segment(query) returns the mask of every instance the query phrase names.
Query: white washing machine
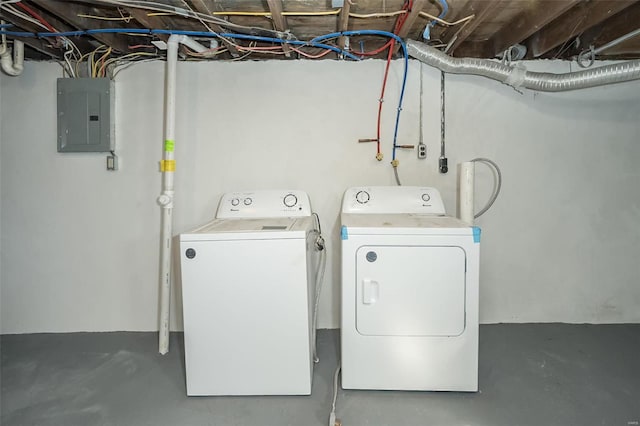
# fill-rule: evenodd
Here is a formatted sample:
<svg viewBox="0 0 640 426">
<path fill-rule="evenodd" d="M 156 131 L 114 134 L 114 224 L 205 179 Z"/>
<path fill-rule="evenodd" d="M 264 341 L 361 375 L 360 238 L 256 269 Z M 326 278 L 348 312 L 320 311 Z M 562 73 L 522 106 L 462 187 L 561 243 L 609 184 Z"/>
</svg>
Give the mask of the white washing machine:
<svg viewBox="0 0 640 426">
<path fill-rule="evenodd" d="M 435 188 L 407 187 L 349 188 L 344 195 L 341 219 L 342 259 L 342 311 L 341 326 L 342 388 L 350 389 L 445 391 L 478 391 L 478 290 L 480 228 L 470 226 L 455 218 L 447 217 L 439 192 Z"/>
<path fill-rule="evenodd" d="M 180 242 L 187 395 L 307 395 L 311 393 L 313 365 L 312 344 L 312 317 L 316 253 L 313 247 L 316 235 L 308 195 L 301 191 L 257 191 L 225 194 L 221 199 L 215 219 L 191 232 L 180 234 Z"/>
</svg>

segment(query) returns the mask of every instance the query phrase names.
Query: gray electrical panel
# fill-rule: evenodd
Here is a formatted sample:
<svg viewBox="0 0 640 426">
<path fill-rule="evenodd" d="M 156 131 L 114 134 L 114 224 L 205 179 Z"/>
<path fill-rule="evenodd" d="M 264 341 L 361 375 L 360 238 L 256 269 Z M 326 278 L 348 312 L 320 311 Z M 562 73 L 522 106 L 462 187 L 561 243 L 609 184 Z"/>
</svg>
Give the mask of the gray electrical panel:
<svg viewBox="0 0 640 426">
<path fill-rule="evenodd" d="M 58 134 L 57 143 L 57 152 L 108 152 L 114 150 L 114 91 L 113 82 L 107 78 L 58 78 L 57 83 Z"/>
</svg>

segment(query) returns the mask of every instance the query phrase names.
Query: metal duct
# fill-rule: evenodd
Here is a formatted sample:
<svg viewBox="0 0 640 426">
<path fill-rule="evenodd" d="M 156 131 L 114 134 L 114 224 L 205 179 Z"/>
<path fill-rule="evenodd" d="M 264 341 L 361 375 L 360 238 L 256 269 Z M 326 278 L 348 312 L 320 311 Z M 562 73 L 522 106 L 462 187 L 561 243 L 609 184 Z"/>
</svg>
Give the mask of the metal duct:
<svg viewBox="0 0 640 426">
<path fill-rule="evenodd" d="M 478 75 L 493 79 L 516 88 L 522 87 L 533 90 L 547 92 L 557 92 L 581 89 L 640 79 L 640 60 L 629 61 L 577 72 L 558 74 L 527 71 L 523 66 L 510 66 L 493 60 L 472 58 L 455 58 L 425 44 L 417 41 L 408 40 L 406 44 L 409 55 L 429 65 L 448 73 Z"/>
</svg>

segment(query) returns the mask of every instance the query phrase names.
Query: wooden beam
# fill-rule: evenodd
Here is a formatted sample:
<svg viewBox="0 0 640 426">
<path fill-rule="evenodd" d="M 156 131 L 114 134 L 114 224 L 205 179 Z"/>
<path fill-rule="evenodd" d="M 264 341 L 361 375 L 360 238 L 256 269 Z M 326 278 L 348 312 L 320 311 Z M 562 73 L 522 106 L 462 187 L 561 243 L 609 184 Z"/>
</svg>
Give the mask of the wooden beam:
<svg viewBox="0 0 640 426">
<path fill-rule="evenodd" d="M 349 19 L 350 7 L 351 3 L 347 0 L 345 0 L 339 16 L 338 29 L 337 27 L 338 32 L 343 32 L 348 30 Z M 342 50 L 344 49 L 346 41 L 345 37 L 338 37 L 338 47 Z"/>
<path fill-rule="evenodd" d="M 631 6 L 606 20 L 597 26 L 592 28 L 587 31 L 580 37 L 582 42 L 580 50 L 587 49 L 591 44 L 597 48 L 607 43 L 633 31 L 637 29 L 640 22 L 640 3 Z M 603 55 L 607 53 L 602 52 Z"/>
<path fill-rule="evenodd" d="M 54 0 L 29 0 L 34 4 L 52 14 L 60 17 L 74 27 L 81 30 L 96 28 L 103 29 L 113 27 L 108 23 L 104 21 L 96 20 L 77 16 L 78 14 L 97 15 L 103 14 L 103 10 L 99 8 L 91 7 L 78 3 L 74 3 L 72 8 L 66 1 Z M 128 42 L 126 37 L 122 35 L 110 33 L 97 33 L 90 36 L 119 52 L 128 52 Z"/>
<path fill-rule="evenodd" d="M 24 42 L 24 44 L 30 47 L 38 52 L 43 54 L 53 59 L 62 60 L 63 58 L 62 52 L 58 49 L 52 47 L 47 41 L 30 37 L 15 37 L 15 39 Z"/>
<path fill-rule="evenodd" d="M 275 30 L 282 32 L 289 30 L 285 16 L 282 14 L 283 10 L 282 0 L 267 0 Z M 283 49 L 286 57 L 291 57 L 291 50 L 287 44 L 283 44 Z"/>
<path fill-rule="evenodd" d="M 414 0 L 412 7 L 407 16 L 401 29 L 397 34 L 399 37 L 404 38 L 409 34 L 412 28 L 419 16 L 419 14 L 422 10 L 427 0 Z"/>
<path fill-rule="evenodd" d="M 448 53 L 452 55 L 461 44 L 468 39 L 468 37 L 500 7 L 501 3 L 500 1 L 472 1 L 474 2 L 469 2 L 459 16 L 464 16 L 475 15 L 475 17 L 457 33 L 452 32 L 451 35 L 443 39 L 443 43 L 449 44 L 453 41 L 449 49 Z"/>
<path fill-rule="evenodd" d="M 419 16 L 419 14 L 422 10 L 427 0 L 414 0 L 411 9 L 408 13 L 404 22 L 400 30 L 397 34 L 400 38 L 406 38 Z M 401 45 L 397 44 L 394 48 L 394 53 L 397 53 Z M 399 20 L 402 16 L 402 15 L 398 17 Z"/>
<path fill-rule="evenodd" d="M 192 0 L 192 4 L 196 11 L 207 15 L 208 16 L 212 16 L 212 12 L 207 6 L 204 0 Z M 235 58 L 239 57 L 240 53 L 234 45 L 230 43 L 225 40 L 221 40 L 222 44 L 226 47 L 231 55 Z M 218 34 L 228 32 L 216 24 L 210 23 L 206 23 L 210 28 Z"/>
<path fill-rule="evenodd" d="M 524 10 L 513 20 L 506 25 L 486 42 L 481 54 L 478 56 L 492 58 L 514 45 L 522 42 L 540 29 L 554 20 L 570 9 L 582 0 L 565 0 L 561 1 L 553 0 L 544 0 L 526 3 L 530 6 Z"/>
<path fill-rule="evenodd" d="M 166 29 L 167 27 L 166 23 L 158 16 L 148 16 L 148 12 L 145 10 L 133 8 L 126 8 L 125 10 L 139 23 L 143 26 L 149 29 Z M 164 41 L 168 41 L 169 36 L 165 34 L 159 34 L 155 36 Z"/>
<path fill-rule="evenodd" d="M 527 43 L 528 50 L 532 57 L 538 58 L 545 53 L 582 33 L 586 30 L 600 23 L 637 2 L 639 0 L 592 0 L 588 2 L 582 2 L 531 36 Z"/>
<path fill-rule="evenodd" d="M 12 23 L 25 31 L 37 33 L 38 32 L 49 31 L 31 22 L 9 13 L 3 12 L 2 15 L 4 20 Z M 59 32 L 64 32 L 76 30 L 51 15 L 50 15 L 34 6 L 30 7 L 34 10 Z M 95 48 L 85 39 L 76 37 L 71 39 L 78 49 L 84 53 L 91 51 Z M 56 38 L 51 38 L 48 43 L 46 40 L 43 44 L 36 43 L 36 46 L 32 46 L 34 49 L 39 51 L 48 55 L 48 53 L 44 52 L 36 47 L 42 45 L 47 46 L 52 45 Z M 17 7 L 16 7 L 26 14 L 29 15 L 18 7 Z"/>
<path fill-rule="evenodd" d="M 56 38 L 52 38 L 40 39 L 32 37 L 11 37 L 9 38 L 21 41 L 26 45 L 40 53 L 54 59 L 62 60 L 64 48 L 54 47 L 52 43 L 56 42 Z M 47 31 L 33 23 L 23 19 L 15 15 L 3 12 L 0 9 L 0 17 L 5 21 L 14 25 L 14 28 L 10 28 L 10 30 L 29 32 Z"/>
</svg>

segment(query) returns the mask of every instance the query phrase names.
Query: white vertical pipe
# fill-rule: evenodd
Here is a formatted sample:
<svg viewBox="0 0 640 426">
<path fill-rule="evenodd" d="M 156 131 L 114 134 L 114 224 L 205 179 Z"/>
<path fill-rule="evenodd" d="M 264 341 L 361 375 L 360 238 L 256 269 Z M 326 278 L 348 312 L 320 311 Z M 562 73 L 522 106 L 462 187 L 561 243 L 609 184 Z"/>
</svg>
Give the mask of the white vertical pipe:
<svg viewBox="0 0 640 426">
<path fill-rule="evenodd" d="M 463 221 L 471 225 L 474 223 L 474 186 L 475 162 L 462 162 L 460 168 L 459 203 L 459 211 L 458 217 Z"/>
<path fill-rule="evenodd" d="M 0 53 L 0 66 L 5 73 L 12 76 L 18 76 L 23 72 L 24 50 L 24 43 L 19 40 L 14 40 L 13 51 L 13 58 L 12 58 L 10 49 L 6 46 L 6 41 L 2 45 Z"/>
<path fill-rule="evenodd" d="M 162 208 L 160 259 L 160 305 L 159 328 L 159 353 L 164 355 L 168 352 L 169 342 L 170 303 L 171 281 L 172 228 L 172 218 L 174 187 L 174 144 L 175 132 L 176 76 L 178 46 L 181 36 L 171 35 L 167 43 L 167 53 L 165 91 L 165 111 L 163 165 L 163 188 L 162 193 L 157 199 Z"/>
</svg>

